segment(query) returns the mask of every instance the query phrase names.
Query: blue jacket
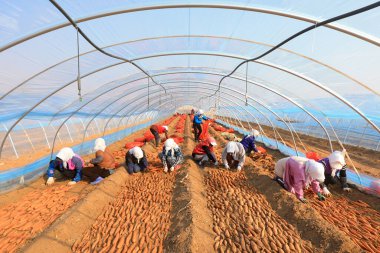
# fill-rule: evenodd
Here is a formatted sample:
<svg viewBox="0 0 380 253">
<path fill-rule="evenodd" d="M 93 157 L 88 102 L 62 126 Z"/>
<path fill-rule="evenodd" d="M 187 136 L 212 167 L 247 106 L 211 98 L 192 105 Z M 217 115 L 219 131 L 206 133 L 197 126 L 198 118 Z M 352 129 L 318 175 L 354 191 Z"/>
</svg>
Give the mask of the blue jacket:
<svg viewBox="0 0 380 253">
<path fill-rule="evenodd" d="M 255 145 L 255 137 L 253 136 L 245 135 L 241 141 L 240 143 L 241 143 L 246 151 L 246 153 L 250 153 L 252 150 L 256 152 L 258 152 L 258 151 Z"/>
<path fill-rule="evenodd" d="M 80 159 L 74 156 L 72 159 L 73 164 L 74 162 L 75 167 L 75 171 L 76 173 L 74 179 L 71 179 L 76 182 L 77 182 L 81 181 L 82 177 L 82 168 L 83 170 L 82 162 Z M 50 177 L 54 177 L 54 171 L 56 170 L 60 170 L 58 171 L 63 172 L 64 170 L 62 162 L 60 162 L 56 160 L 52 160 L 49 164 L 49 167 L 47 172 L 47 176 Z"/>
<path fill-rule="evenodd" d="M 203 115 L 195 115 L 194 118 L 193 123 L 198 124 L 202 124 L 203 119 L 204 120 L 208 120 L 209 119 L 205 116 Z"/>
</svg>

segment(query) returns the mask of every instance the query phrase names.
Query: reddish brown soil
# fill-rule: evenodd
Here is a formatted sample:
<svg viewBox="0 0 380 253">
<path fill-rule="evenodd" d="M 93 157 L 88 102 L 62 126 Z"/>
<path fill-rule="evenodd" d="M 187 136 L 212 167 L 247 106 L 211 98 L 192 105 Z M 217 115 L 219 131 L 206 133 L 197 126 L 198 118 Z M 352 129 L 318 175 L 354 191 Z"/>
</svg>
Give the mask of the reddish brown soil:
<svg viewBox="0 0 380 253">
<path fill-rule="evenodd" d="M 83 181 L 71 187 L 66 186 L 67 181 L 58 180 L 53 186 L 49 187 L 45 186 L 45 182 L 42 177 L 35 182 L 21 189 L 1 195 L 0 200 L 0 249 L 4 249 L 7 252 L 14 252 L 28 241 L 36 236 L 50 225 L 78 200 L 87 196 L 87 194 L 95 188 L 87 183 Z M 123 148 L 126 142 L 132 140 L 138 136 L 142 135 L 144 129 L 135 133 L 123 140 L 110 145 L 110 150 L 116 154 L 116 160 L 124 164 L 125 150 L 123 153 Z M 83 156 L 85 160 L 94 155 Z"/>
<path fill-rule="evenodd" d="M 380 152 L 351 145 L 345 144 L 344 145 L 354 163 L 356 169 L 362 173 L 374 176 L 380 179 Z M 313 137 L 305 134 L 298 133 L 298 134 L 302 142 L 302 144 L 296 136 L 297 147 L 303 152 L 312 151 L 316 152 L 322 157 L 327 157 L 330 153 L 329 142 L 325 139 Z M 292 140 L 291 135 L 289 131 L 281 129 L 277 129 L 280 134 L 288 146 L 294 148 Z M 275 139 L 274 138 L 273 129 L 267 126 L 261 125 L 268 137 Z M 334 150 L 341 150 L 339 143 L 335 141 L 332 142 Z M 249 123 L 254 128 L 258 129 L 258 126 L 254 123 Z M 248 123 L 242 121 L 244 127 L 249 128 Z M 308 151 L 303 150 L 303 143 L 307 150 Z M 352 166 L 347 159 L 348 166 L 352 167 Z"/>
<path fill-rule="evenodd" d="M 366 203 L 362 201 L 346 199 L 348 197 L 337 194 L 333 190 L 333 197 L 329 198 L 324 202 L 318 201 L 313 194 L 309 193 L 310 204 L 304 206 L 311 206 L 305 208 L 309 209 L 313 209 L 307 213 L 319 213 L 312 218 L 314 218 L 312 226 L 324 233 L 325 227 L 332 225 L 338 234 L 345 233 L 344 239 L 352 241 L 363 249 L 374 253 L 379 247 L 379 237 L 375 231 L 379 231 L 379 221 L 380 213 L 372 208 Z M 255 181 L 251 182 L 256 185 L 265 193 L 266 197 L 270 199 L 277 196 L 286 197 L 281 195 L 282 190 L 276 193 L 276 186 L 275 182 L 268 180 L 267 175 L 272 176 L 274 167 L 273 157 L 270 155 L 255 154 L 251 156 L 251 161 L 254 166 L 254 173 L 248 170 L 245 172 Z M 272 206 L 277 207 L 279 213 L 284 212 L 280 210 L 290 203 L 280 203 L 284 206 L 279 206 L 280 198 L 276 203 L 271 199 Z M 371 202 L 376 201 L 376 198 L 360 193 L 355 190 L 356 195 L 361 195 L 362 199 Z M 295 211 L 303 213 L 303 204 L 298 203 L 292 207 Z M 305 235 L 311 237 L 312 242 L 320 244 L 323 243 L 315 241 L 315 234 L 309 235 Z M 301 217 L 296 217 L 298 225 L 298 229 L 305 230 L 299 224 Z M 341 244 L 338 237 L 336 238 L 336 243 Z M 346 242 L 343 249 L 348 250 Z M 374 234 L 368 236 L 368 232 Z M 224 142 L 219 135 L 219 139 Z M 377 210 L 378 205 L 374 205 Z M 274 185 L 269 186 L 270 183 Z M 214 131 L 215 134 L 219 134 Z"/>
</svg>

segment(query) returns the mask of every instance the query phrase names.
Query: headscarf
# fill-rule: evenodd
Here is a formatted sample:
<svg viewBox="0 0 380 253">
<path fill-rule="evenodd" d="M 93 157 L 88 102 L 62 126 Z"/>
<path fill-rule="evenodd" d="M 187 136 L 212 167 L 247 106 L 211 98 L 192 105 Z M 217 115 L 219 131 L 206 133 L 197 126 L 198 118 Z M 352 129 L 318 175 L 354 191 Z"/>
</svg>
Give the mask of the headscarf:
<svg viewBox="0 0 380 253">
<path fill-rule="evenodd" d="M 129 152 L 136 158 L 138 163 L 141 161 L 139 160 L 143 158 L 143 152 L 141 148 L 136 146 L 137 147 L 132 148 Z"/>
<path fill-rule="evenodd" d="M 63 162 L 63 166 L 66 170 L 67 168 L 67 162 L 75 156 L 75 155 L 74 151 L 70 148 L 68 147 L 64 147 L 66 148 L 62 148 L 58 153 L 56 157 L 60 158 Z"/>
<path fill-rule="evenodd" d="M 341 168 L 346 164 L 345 161 L 345 156 L 346 150 L 342 150 L 344 151 L 335 151 L 328 156 L 330 157 L 328 157 L 330 165 L 332 169 L 332 175 L 335 175 L 337 170 L 343 169 Z"/>
<path fill-rule="evenodd" d="M 168 155 L 168 153 L 171 149 L 171 155 L 173 158 L 174 154 L 174 149 L 177 149 L 178 147 L 177 143 L 175 143 L 174 139 L 170 138 L 166 140 L 164 144 L 165 148 L 165 155 Z"/>
<path fill-rule="evenodd" d="M 103 151 L 104 152 L 106 148 L 105 140 L 102 138 L 97 138 L 95 141 L 94 150 L 95 152 L 99 150 Z"/>
<path fill-rule="evenodd" d="M 322 164 L 315 161 L 311 159 L 310 159 L 306 162 L 305 167 L 306 185 L 307 186 L 309 186 L 311 182 L 311 181 L 316 180 L 321 183 L 324 182 L 325 178 L 324 172 L 324 168 Z"/>
<path fill-rule="evenodd" d="M 227 143 L 226 148 L 227 153 L 234 153 L 238 150 L 237 146 L 235 142 L 232 141 Z"/>
<path fill-rule="evenodd" d="M 258 130 L 252 129 L 251 134 L 252 136 L 257 137 L 261 134 L 260 133 Z"/>
</svg>

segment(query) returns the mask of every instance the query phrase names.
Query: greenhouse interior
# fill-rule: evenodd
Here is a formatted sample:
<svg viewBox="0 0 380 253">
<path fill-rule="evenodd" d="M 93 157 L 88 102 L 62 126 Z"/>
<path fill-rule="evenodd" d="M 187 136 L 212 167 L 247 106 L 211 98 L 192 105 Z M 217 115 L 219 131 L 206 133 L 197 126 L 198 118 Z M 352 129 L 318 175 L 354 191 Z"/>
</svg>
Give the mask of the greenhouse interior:
<svg viewBox="0 0 380 253">
<path fill-rule="evenodd" d="M 380 2 L 364 0 L 281 0 L 204 0 L 200 1 L 122 0 L 0 0 L 0 252 L 201 252 L 380 252 Z"/>
</svg>

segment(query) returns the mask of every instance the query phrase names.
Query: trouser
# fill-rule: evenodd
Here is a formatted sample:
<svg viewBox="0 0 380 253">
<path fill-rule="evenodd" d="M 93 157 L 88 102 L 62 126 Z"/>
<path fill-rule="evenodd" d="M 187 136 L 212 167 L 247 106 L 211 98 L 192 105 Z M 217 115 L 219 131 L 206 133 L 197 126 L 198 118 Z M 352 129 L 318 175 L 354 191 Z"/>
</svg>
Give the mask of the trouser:
<svg viewBox="0 0 380 253">
<path fill-rule="evenodd" d="M 339 180 L 343 188 L 345 188 L 349 187 L 347 183 L 347 181 L 346 170 L 341 170 L 339 173 L 339 179 L 337 176 L 333 176 L 330 174 L 325 174 L 325 178 L 324 185 L 328 186 L 330 184 L 336 184 Z"/>
<path fill-rule="evenodd" d="M 209 159 L 207 155 L 208 154 L 194 154 L 193 152 L 192 156 L 194 160 L 198 162 L 201 161 L 203 162 L 201 163 L 209 161 Z"/>
<path fill-rule="evenodd" d="M 202 132 L 202 128 L 201 124 L 197 124 L 195 123 L 193 124 L 194 130 L 195 141 L 199 140 L 199 136 L 200 136 Z"/>
<path fill-rule="evenodd" d="M 72 180 L 74 179 L 76 175 L 76 171 L 75 170 L 71 170 L 63 169 L 62 171 L 60 170 L 56 170 L 58 171 L 65 177 Z"/>
<path fill-rule="evenodd" d="M 90 179 L 90 182 L 92 182 L 96 180 L 99 177 L 105 178 L 109 176 L 110 174 L 110 170 L 106 169 L 104 169 L 98 166 L 93 166 L 95 167 L 87 167 L 83 168 L 83 174 Z"/>
<path fill-rule="evenodd" d="M 128 163 L 127 168 L 127 172 L 130 174 L 141 172 L 142 172 L 146 169 L 142 169 L 139 164 L 132 163 Z"/>
<path fill-rule="evenodd" d="M 158 147 L 160 143 L 160 136 L 158 132 L 154 129 L 151 128 L 150 130 L 152 134 L 153 134 L 155 139 L 156 147 Z"/>
<path fill-rule="evenodd" d="M 172 167 L 173 165 L 170 160 L 169 160 L 165 158 L 165 161 L 168 168 Z M 164 157 L 162 153 L 159 153 L 158 157 L 161 161 L 162 163 L 164 158 Z"/>
</svg>

